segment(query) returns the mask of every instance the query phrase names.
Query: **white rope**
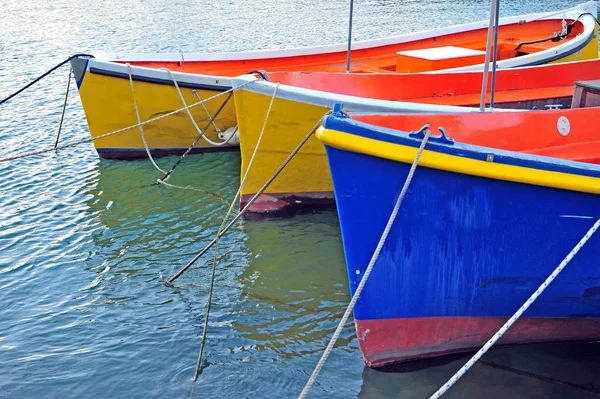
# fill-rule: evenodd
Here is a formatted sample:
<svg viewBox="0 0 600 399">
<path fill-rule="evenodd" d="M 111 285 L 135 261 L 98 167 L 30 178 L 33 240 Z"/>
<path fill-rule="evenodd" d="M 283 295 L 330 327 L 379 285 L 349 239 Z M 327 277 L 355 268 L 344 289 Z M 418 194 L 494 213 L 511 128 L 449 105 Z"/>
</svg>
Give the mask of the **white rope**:
<svg viewBox="0 0 600 399">
<path fill-rule="evenodd" d="M 182 186 L 174 185 L 158 179 L 158 183 L 166 186 L 172 188 L 194 191 L 210 195 L 215 197 L 220 200 L 223 204 L 228 205 L 227 201 L 222 197 L 216 193 L 199 188 L 188 186 Z"/>
<path fill-rule="evenodd" d="M 462 377 L 495 343 L 517 320 L 529 307 L 558 275 L 579 251 L 588 240 L 596 231 L 600 225 L 600 218 L 595 223 L 561 263 L 543 283 L 518 310 L 484 345 L 469 361 L 436 392 L 429 399 L 436 399 L 440 397 Z"/>
<path fill-rule="evenodd" d="M 228 141 L 226 140 L 222 142 L 214 142 L 207 137 L 206 138 L 205 132 L 200 129 L 197 124 L 192 115 L 190 109 L 185 109 L 193 125 L 197 131 L 200 136 L 209 144 L 213 146 L 222 146 L 228 144 Z M 170 75 L 173 81 L 175 87 L 178 93 L 182 103 L 185 107 L 187 105 L 176 79 L 173 73 L 169 69 L 165 68 L 160 69 L 167 71 Z M 210 119 L 212 119 L 209 112 L 203 102 L 202 104 Z"/>
<path fill-rule="evenodd" d="M 250 169 L 252 165 L 263 137 L 267 123 L 268 119 L 270 115 L 275 98 L 280 84 L 278 83 L 274 90 L 265 118 L 262 129 L 252 155 L 238 189 L 231 203 L 224 219 L 221 225 L 217 234 L 217 240 L 216 244 L 218 245 L 219 235 L 225 223 L 228 219 L 230 215 L 235 204 L 236 204 L 246 180 L 249 174 Z"/>
<path fill-rule="evenodd" d="M 205 105 L 206 104 L 202 104 L 205 111 L 210 121 L 211 120 L 212 120 L 212 124 L 218 134 L 222 133 L 221 129 L 217 126 L 215 121 Z M 195 88 L 192 91 L 193 96 L 199 101 L 203 100 L 202 99 Z"/>
<path fill-rule="evenodd" d="M 272 96 L 266 115 L 264 121 L 262 129 L 256 144 L 254 150 L 243 177 L 235 197 L 234 202 L 239 196 L 247 178 L 249 174 L 250 169 L 252 165 L 263 137 L 266 128 L 267 122 L 271 112 L 272 108 L 280 83 L 277 83 Z"/>
<path fill-rule="evenodd" d="M 322 118 L 321 117 L 308 132 L 305 137 L 301 140 L 295 148 L 273 174 L 257 192 L 252 197 L 246 204 L 246 205 L 232 220 L 222 231 L 218 236 L 219 238 L 227 232 L 262 194 L 289 163 L 311 137 L 322 122 Z M 215 238 L 189 262 L 182 268 L 165 281 L 167 285 L 172 286 L 173 282 L 183 274 L 187 270 L 215 244 L 218 238 Z M 331 111 L 327 111 L 325 115 L 331 113 Z"/>
<path fill-rule="evenodd" d="M 415 172 L 417 165 L 431 132 L 427 130 L 409 172 L 389 219 L 368 266 L 347 308 L 322 356 L 302 391 L 298 399 L 304 399 L 313 385 L 320 371 L 332 350 L 348 319 L 359 297 L 376 262 L 380 252 L 385 242 L 393 224 L 405 195 Z"/>
<path fill-rule="evenodd" d="M 212 297 L 215 274 L 217 261 L 219 240 L 222 234 L 223 229 L 236 203 L 248 175 L 251 166 L 258 149 L 260 143 L 264 134 L 267 121 L 271 112 L 274 101 L 279 86 L 279 82 L 274 90 L 265 118 L 264 123 L 252 156 L 239 187 L 216 234 L 215 241 L 215 246 L 212 267 L 212 271 L 209 295 L 207 301 L 207 309 L 205 315 L 202 338 L 191 391 L 190 397 L 193 397 L 195 387 L 195 383 L 199 375 L 203 353 L 205 343 Z"/>
<path fill-rule="evenodd" d="M 243 177 L 241 181 L 238 189 L 233 199 L 230 204 L 227 212 L 217 233 L 216 238 L 216 242 L 217 248 L 221 232 L 233 209 L 240 195 L 242 189 L 244 185 L 256 155 L 264 134 L 268 119 L 270 115 L 275 98 L 279 87 L 279 82 L 274 90 L 265 118 L 262 129 L 250 160 Z M 215 250 L 215 257 L 216 255 L 216 248 Z"/>
<path fill-rule="evenodd" d="M 141 124 L 141 120 L 137 103 L 135 93 L 135 91 L 132 78 L 131 67 L 129 63 L 127 63 L 128 72 L 130 85 L 132 93 L 133 102 L 139 126 L 139 128 L 143 144 L 147 154 L 151 162 L 157 170 L 165 174 L 167 173 L 160 168 L 155 162 L 153 158 L 146 142 L 145 137 L 143 130 L 143 126 Z"/>
<path fill-rule="evenodd" d="M 123 128 L 97 136 L 69 143 L 55 147 L 34 151 L 0 159 L 0 163 L 33 156 L 57 150 L 75 146 L 91 142 L 117 134 L 134 129 L 140 126 L 146 125 L 179 113 L 185 110 L 199 105 L 229 93 L 232 91 L 237 90 L 247 85 L 256 82 L 254 81 L 247 81 L 239 85 L 231 88 L 225 91 L 221 92 L 202 101 L 194 103 L 151 119 Z"/>
</svg>

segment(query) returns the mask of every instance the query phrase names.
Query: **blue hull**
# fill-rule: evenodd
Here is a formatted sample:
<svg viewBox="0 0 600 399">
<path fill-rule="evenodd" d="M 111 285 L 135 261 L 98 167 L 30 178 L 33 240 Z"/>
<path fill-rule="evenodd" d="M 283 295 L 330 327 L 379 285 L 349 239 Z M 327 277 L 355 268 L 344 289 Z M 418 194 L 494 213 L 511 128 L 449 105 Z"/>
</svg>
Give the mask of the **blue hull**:
<svg viewBox="0 0 600 399">
<path fill-rule="evenodd" d="M 450 344 L 458 320 L 475 323 L 471 333 L 477 336 L 481 320 L 490 321 L 492 327 L 511 316 L 552 272 L 600 216 L 600 197 L 594 194 L 494 179 L 424 167 L 418 167 L 398 215 L 354 311 L 359 338 L 367 363 L 372 363 L 363 347 L 387 346 L 386 362 L 469 348 L 480 343 L 480 339 L 454 346 Z M 409 171 L 410 164 L 326 146 L 331 171 L 341 227 L 350 287 L 353 295 L 376 247 Z M 522 336 L 510 342 L 562 339 L 600 339 L 600 234 L 596 234 L 524 315 Z M 403 328 L 402 333 L 417 337 L 420 333 L 411 329 L 429 328 L 424 319 L 443 331 L 432 338 L 434 348 L 413 348 L 405 357 L 395 341 L 393 328 Z M 577 320 L 587 330 L 584 335 L 557 333 L 556 328 L 565 329 L 564 320 Z M 378 328 L 379 322 L 389 325 L 369 343 L 364 333 Z M 543 332 L 536 328 L 535 319 L 544 320 Z M 356 125 L 349 122 L 346 132 L 354 133 Z M 401 324 L 411 319 L 420 321 L 412 325 Z M 338 121 L 335 125 L 338 130 L 345 128 Z"/>
</svg>

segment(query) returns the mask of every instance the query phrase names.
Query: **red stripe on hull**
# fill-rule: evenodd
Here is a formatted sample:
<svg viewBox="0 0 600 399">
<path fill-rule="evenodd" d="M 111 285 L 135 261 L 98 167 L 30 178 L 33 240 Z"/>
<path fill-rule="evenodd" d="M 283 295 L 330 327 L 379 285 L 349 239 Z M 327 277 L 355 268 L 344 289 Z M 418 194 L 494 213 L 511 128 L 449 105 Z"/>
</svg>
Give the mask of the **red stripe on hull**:
<svg viewBox="0 0 600 399">
<path fill-rule="evenodd" d="M 478 349 L 509 319 L 504 317 L 437 317 L 431 318 L 365 320 L 355 320 L 357 335 L 365 363 L 369 366 L 378 367 L 393 363 Z M 600 339 L 600 318 L 525 318 L 517 321 L 506 333 L 498 344 L 511 344 L 558 341 L 587 341 Z"/>
<path fill-rule="evenodd" d="M 308 206 L 330 205 L 335 203 L 334 192 L 304 192 L 302 193 L 277 193 L 261 194 L 248 210 L 248 212 L 259 213 L 271 213 Z M 245 208 L 248 202 L 256 194 L 246 194 L 241 196 L 240 203 L 240 210 Z"/>
</svg>

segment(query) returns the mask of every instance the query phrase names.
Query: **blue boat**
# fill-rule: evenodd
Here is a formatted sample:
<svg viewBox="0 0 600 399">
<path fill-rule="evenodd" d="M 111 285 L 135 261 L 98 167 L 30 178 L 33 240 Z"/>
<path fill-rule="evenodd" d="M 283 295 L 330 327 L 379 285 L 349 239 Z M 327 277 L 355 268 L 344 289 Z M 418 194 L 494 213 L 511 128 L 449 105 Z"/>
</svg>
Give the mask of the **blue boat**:
<svg viewBox="0 0 600 399">
<path fill-rule="evenodd" d="M 402 361 L 477 349 L 490 338 L 542 283 L 600 217 L 600 166 L 596 165 L 456 142 L 443 135 L 430 137 L 422 154 L 412 182 L 371 274 L 354 309 L 356 332 L 365 363 L 375 367 Z M 332 177 L 340 222 L 351 293 L 355 292 L 387 223 L 423 137 L 423 130 L 411 133 L 368 124 L 369 116 L 360 116 L 361 122 L 348 117 L 338 107 L 317 132 L 317 137 L 325 144 Z M 600 233 L 593 236 L 558 277 L 505 335 L 499 344 L 571 340 L 600 340 Z M 511 135 L 510 129 L 500 129 L 496 135 Z M 512 134 L 528 134 L 515 125 Z M 458 137 L 469 137 L 464 131 Z"/>
</svg>

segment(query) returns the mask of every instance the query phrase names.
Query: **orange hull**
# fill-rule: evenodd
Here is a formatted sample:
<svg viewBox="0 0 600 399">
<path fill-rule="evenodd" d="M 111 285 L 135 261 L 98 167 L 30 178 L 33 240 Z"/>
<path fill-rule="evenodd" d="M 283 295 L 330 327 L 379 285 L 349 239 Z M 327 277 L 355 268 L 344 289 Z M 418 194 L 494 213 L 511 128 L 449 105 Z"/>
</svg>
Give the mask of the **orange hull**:
<svg viewBox="0 0 600 399">
<path fill-rule="evenodd" d="M 281 72 L 267 74 L 270 82 L 340 94 L 384 100 L 460 106 L 479 106 L 483 72 L 438 73 L 434 74 L 366 74 Z M 600 80 L 600 59 L 580 62 L 556 64 L 527 68 L 499 70 L 496 77 L 495 96 L 495 105 L 503 104 L 509 108 L 529 108 L 533 105 L 557 103 L 570 108 L 575 81 Z"/>
<path fill-rule="evenodd" d="M 423 66 L 424 60 L 405 58 L 399 64 L 399 51 L 420 50 L 450 46 L 474 50 L 485 51 L 487 27 L 478 29 L 458 32 L 420 39 L 353 50 L 351 72 L 375 72 L 384 73 L 435 70 L 468 66 L 483 63 L 483 57 L 468 57 L 431 63 Z M 185 55 L 178 59 L 169 61 L 134 59 L 123 61 L 116 58 L 115 62 L 128 62 L 133 65 L 151 68 L 167 68 L 172 71 L 199 74 L 205 74 L 232 77 L 258 70 L 279 71 L 307 71 L 340 72 L 346 71 L 346 51 L 341 51 L 296 55 L 290 55 L 270 57 L 243 58 L 244 52 L 240 54 L 242 58 L 206 60 L 198 61 L 186 60 Z M 561 18 L 546 20 L 537 20 L 525 23 L 514 23 L 499 27 L 498 60 L 501 61 L 549 50 L 572 40 L 585 31 L 584 26 L 581 21 L 567 20 L 568 25 L 573 23 L 572 30 L 565 39 L 557 41 L 548 40 L 538 43 L 526 44 L 551 37 L 562 30 Z M 597 58 L 597 53 L 586 57 L 578 57 L 578 59 Z M 555 61 L 547 58 L 543 63 Z M 573 51 L 581 52 L 582 48 Z"/>
</svg>

